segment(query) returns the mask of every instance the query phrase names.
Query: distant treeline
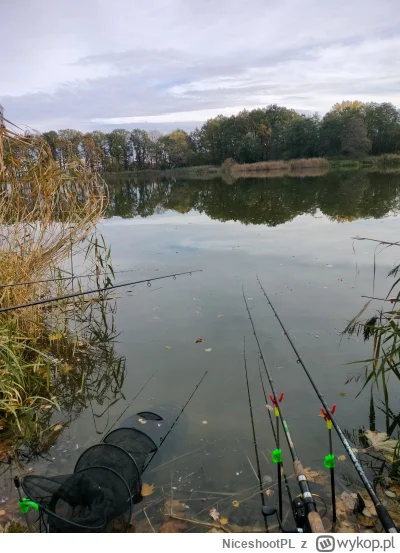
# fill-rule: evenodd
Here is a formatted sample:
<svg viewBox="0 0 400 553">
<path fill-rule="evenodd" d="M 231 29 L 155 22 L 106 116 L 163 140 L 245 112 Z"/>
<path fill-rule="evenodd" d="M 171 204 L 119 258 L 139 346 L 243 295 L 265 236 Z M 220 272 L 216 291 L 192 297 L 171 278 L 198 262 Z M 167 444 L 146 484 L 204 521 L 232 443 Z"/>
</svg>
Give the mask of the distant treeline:
<svg viewBox="0 0 400 553">
<path fill-rule="evenodd" d="M 265 161 L 320 157 L 346 157 L 358 159 L 371 155 L 380 155 L 400 152 L 400 110 L 390 103 L 363 103 L 356 101 L 335 104 L 325 117 L 302 115 L 293 110 L 275 104 L 262 109 L 244 110 L 235 116 L 227 117 L 221 115 L 208 121 L 190 133 L 178 129 L 169 134 L 149 133 L 140 129 L 128 130 L 116 129 L 109 133 L 97 131 L 84 134 L 79 131 L 70 129 L 47 132 L 43 134 L 51 149 L 54 157 L 62 165 L 75 156 L 85 160 L 91 168 L 105 172 L 114 172 L 147 169 L 165 169 L 203 165 L 220 165 L 228 158 L 240 163 L 253 163 Z"/>
</svg>

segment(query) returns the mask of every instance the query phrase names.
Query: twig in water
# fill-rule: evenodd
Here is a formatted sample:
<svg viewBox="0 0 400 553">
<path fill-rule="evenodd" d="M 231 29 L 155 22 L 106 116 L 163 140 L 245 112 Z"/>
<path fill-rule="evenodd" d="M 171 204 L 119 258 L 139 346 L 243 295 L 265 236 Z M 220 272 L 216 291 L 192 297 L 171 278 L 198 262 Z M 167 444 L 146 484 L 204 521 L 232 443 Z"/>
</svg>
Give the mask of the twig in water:
<svg viewBox="0 0 400 553">
<path fill-rule="evenodd" d="M 212 523 L 200 521 L 199 520 L 189 519 L 181 517 L 167 513 L 162 512 L 164 516 L 185 522 L 193 524 L 205 526 L 222 530 L 227 533 L 228 533 L 232 532 L 223 526 L 225 525 L 220 525 Z"/>
<path fill-rule="evenodd" d="M 156 533 L 156 532 L 148 516 L 145 508 L 143 508 L 143 511 L 150 526 L 153 532 Z"/>
</svg>

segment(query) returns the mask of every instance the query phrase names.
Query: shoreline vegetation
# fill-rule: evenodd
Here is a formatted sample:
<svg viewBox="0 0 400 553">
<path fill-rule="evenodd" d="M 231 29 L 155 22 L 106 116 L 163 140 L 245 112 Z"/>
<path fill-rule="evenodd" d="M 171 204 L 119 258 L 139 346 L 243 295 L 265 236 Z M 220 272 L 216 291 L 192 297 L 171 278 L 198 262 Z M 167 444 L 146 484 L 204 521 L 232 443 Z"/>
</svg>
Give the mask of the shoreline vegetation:
<svg viewBox="0 0 400 553">
<path fill-rule="evenodd" d="M 367 169 L 387 171 L 400 170 L 400 154 L 383 154 L 379 156 L 370 156 L 361 160 L 351 159 L 305 158 L 286 160 L 269 161 L 240 164 L 231 159 L 226 160 L 222 165 L 218 166 L 209 165 L 160 169 L 153 168 L 122 171 L 110 171 L 103 174 L 109 176 L 127 174 L 167 175 L 179 177 L 208 178 L 222 176 L 234 178 L 253 177 L 304 176 L 322 176 L 331 171 L 338 171 Z"/>
<path fill-rule="evenodd" d="M 165 135 L 156 130 L 148 132 L 138 128 L 134 129 L 115 128 L 109 132 L 96 131 L 85 133 L 75 129 L 50 130 L 42 135 L 50 148 L 53 157 L 62 169 L 71 159 L 80 159 L 93 171 L 104 173 L 139 170 L 159 170 L 191 168 L 199 174 L 216 170 L 200 168 L 225 166 L 228 162 L 247 167 L 250 171 L 269 170 L 293 171 L 319 168 L 329 160 L 329 165 L 341 167 L 367 163 L 394 163 L 400 155 L 400 110 L 391 103 L 344 101 L 335 105 L 322 118 L 319 114 L 305 115 L 283 106 L 273 105 L 251 110 L 244 110 L 230 117 L 220 115 L 207 121 L 189 133 L 179 128 Z"/>
</svg>

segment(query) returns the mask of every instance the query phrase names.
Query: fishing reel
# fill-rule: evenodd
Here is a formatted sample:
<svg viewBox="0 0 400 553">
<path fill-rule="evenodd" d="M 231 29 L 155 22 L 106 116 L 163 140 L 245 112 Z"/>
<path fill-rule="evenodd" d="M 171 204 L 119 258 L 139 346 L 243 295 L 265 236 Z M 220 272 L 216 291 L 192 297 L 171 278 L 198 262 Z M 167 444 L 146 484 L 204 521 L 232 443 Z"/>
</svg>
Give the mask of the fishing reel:
<svg viewBox="0 0 400 553">
<path fill-rule="evenodd" d="M 282 532 L 287 533 L 307 533 L 311 532 L 307 517 L 307 513 L 304 501 L 300 495 L 294 499 L 292 503 L 292 507 L 296 525 L 296 529 L 285 529 L 276 507 L 270 506 L 265 506 L 262 508 L 262 512 L 265 517 L 276 515 L 278 522 L 280 528 Z"/>
</svg>

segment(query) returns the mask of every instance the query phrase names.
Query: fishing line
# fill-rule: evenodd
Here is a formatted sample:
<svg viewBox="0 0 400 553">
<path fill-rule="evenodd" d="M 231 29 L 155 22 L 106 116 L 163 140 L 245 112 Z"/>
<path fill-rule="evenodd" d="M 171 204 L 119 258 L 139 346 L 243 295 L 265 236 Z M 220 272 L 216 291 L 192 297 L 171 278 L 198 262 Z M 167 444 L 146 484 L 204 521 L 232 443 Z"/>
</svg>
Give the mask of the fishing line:
<svg viewBox="0 0 400 553">
<path fill-rule="evenodd" d="M 159 277 L 124 283 L 119 284 L 106 287 L 78 292 L 56 297 L 46 298 L 23 304 L 1 308 L 0 313 L 11 311 L 37 305 L 45 304 L 90 294 L 113 290 L 122 287 L 145 283 L 151 286 L 151 282 L 172 277 L 174 280 L 178 276 L 200 272 L 203 270 L 194 270 L 180 273 L 176 273 Z"/>
<path fill-rule="evenodd" d="M 270 300 L 257 275 L 257 279 L 263 293 L 275 315 L 297 358 L 298 362 L 302 367 L 316 393 L 331 421 L 356 470 L 368 493 L 374 504 L 378 517 L 387 533 L 396 533 L 398 532 L 393 520 L 384 506 L 379 499 L 367 477 L 364 470 L 355 455 L 341 428 L 337 422 L 323 395 L 319 390 L 311 375 L 301 357 L 275 309 Z"/>
</svg>

